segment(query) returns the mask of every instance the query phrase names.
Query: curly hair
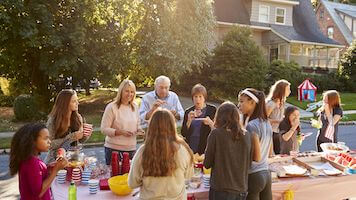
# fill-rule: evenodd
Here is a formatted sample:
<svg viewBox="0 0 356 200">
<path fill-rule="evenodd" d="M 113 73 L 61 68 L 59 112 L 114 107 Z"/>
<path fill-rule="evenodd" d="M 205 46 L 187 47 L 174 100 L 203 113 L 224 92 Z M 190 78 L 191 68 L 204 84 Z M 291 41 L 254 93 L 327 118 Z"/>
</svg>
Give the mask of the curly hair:
<svg viewBox="0 0 356 200">
<path fill-rule="evenodd" d="M 33 155 L 35 147 L 35 143 L 38 137 L 41 130 L 46 129 L 45 125 L 41 123 L 31 123 L 25 125 L 18 130 L 14 135 L 11 142 L 10 159 L 9 157 L 10 163 L 9 161 L 10 175 L 14 175 L 19 171 L 20 163 L 30 158 L 31 155 Z"/>
</svg>

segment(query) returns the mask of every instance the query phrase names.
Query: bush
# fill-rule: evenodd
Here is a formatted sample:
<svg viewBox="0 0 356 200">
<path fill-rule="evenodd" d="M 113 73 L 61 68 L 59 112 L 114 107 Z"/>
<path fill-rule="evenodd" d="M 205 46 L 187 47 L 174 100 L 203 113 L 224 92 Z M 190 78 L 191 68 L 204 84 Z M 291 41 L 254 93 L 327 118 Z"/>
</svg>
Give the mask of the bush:
<svg viewBox="0 0 356 200">
<path fill-rule="evenodd" d="M 291 91 L 293 95 L 297 94 L 297 87 L 303 82 L 306 77 L 307 76 L 302 74 L 301 69 L 298 64 L 292 61 L 293 62 L 287 62 L 280 60 L 274 60 L 270 65 L 268 73 L 267 83 L 268 87 L 265 91 L 267 94 L 269 91 L 269 87 L 273 85 L 277 80 L 283 79 L 288 80 L 291 84 Z"/>
<path fill-rule="evenodd" d="M 206 67 L 204 72 L 209 75 L 204 77 L 209 79 L 207 87 L 211 89 L 212 96 L 219 99 L 236 96 L 239 91 L 247 87 L 251 87 L 262 90 L 267 86 L 265 81 L 267 72 L 267 65 L 257 44 L 252 40 L 251 31 L 249 28 L 241 27 L 235 27 L 224 37 L 223 42 L 214 49 L 213 54 L 209 63 L 211 67 Z"/>
<path fill-rule="evenodd" d="M 41 115 L 38 110 L 38 107 L 35 101 L 34 97 L 33 97 L 30 95 L 21 95 L 17 97 L 16 98 L 14 102 L 14 113 L 17 120 L 21 121 L 25 121 L 32 120 L 40 118 Z"/>
<path fill-rule="evenodd" d="M 342 55 L 340 60 L 339 63 L 338 75 L 340 79 L 340 82 L 343 84 L 344 90 L 352 92 L 356 92 L 356 46 L 356 42 L 355 40 L 343 55 Z"/>
<path fill-rule="evenodd" d="M 13 105 L 14 98 L 12 96 L 8 96 L 1 94 L 0 95 L 0 107 L 12 107 Z"/>
</svg>

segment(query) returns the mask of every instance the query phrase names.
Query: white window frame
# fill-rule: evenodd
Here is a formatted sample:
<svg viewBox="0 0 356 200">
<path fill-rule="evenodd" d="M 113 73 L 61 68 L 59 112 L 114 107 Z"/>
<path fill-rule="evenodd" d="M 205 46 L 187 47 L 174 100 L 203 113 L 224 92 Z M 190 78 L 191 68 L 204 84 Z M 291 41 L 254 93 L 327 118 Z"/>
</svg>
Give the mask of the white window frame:
<svg viewBox="0 0 356 200">
<path fill-rule="evenodd" d="M 259 5 L 259 22 L 266 23 L 270 23 L 270 6 L 264 5 Z M 261 18 L 261 10 L 262 6 L 263 8 L 267 8 L 267 19 L 268 17 L 267 21 L 263 21 Z"/>
<path fill-rule="evenodd" d="M 286 21 L 286 8 L 276 7 L 275 12 L 275 22 L 276 24 L 285 25 Z M 284 10 L 284 15 L 283 16 L 284 20 L 283 23 L 277 22 L 277 17 L 278 17 L 277 13 L 278 9 Z"/>
<path fill-rule="evenodd" d="M 331 39 L 335 38 L 334 37 L 334 27 L 330 26 L 331 27 L 327 27 L 327 37 Z M 330 30 L 332 30 L 332 34 L 330 38 L 329 31 Z"/>
</svg>

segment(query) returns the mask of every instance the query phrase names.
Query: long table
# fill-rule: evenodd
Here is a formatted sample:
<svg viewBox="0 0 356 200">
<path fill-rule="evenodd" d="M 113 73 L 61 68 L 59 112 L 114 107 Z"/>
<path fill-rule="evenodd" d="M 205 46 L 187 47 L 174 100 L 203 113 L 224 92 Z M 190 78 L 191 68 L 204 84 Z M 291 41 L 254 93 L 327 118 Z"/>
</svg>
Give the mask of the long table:
<svg viewBox="0 0 356 200">
<path fill-rule="evenodd" d="M 310 177 L 302 178 L 288 178 L 280 179 L 279 181 L 272 184 L 273 200 L 283 200 L 283 194 L 286 190 L 290 189 L 294 191 L 294 199 L 297 200 L 340 200 L 352 197 L 356 197 L 356 175 L 346 175 L 346 176 L 309 178 Z M 107 199 L 109 200 L 114 199 L 131 200 L 138 199 L 138 194 L 134 197 L 132 196 L 138 189 L 134 190 L 130 196 L 117 196 L 110 191 L 101 191 L 99 190 L 97 194 L 89 194 L 89 187 L 81 185 L 77 187 L 77 200 L 96 200 Z M 69 184 L 58 184 L 55 180 L 52 185 L 52 190 L 55 200 L 65 200 L 68 196 L 68 190 Z M 187 193 L 189 194 L 193 193 L 196 199 L 208 199 L 208 190 L 202 186 L 197 189 L 188 189 Z"/>
</svg>

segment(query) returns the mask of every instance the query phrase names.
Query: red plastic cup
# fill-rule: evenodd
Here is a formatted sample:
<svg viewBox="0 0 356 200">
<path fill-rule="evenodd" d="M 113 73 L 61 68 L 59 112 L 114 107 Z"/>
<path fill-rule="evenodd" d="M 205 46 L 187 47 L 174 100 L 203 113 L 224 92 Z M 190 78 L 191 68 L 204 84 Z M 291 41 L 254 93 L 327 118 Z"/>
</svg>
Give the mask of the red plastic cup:
<svg viewBox="0 0 356 200">
<path fill-rule="evenodd" d="M 87 137 L 91 135 L 93 130 L 93 125 L 92 124 L 84 123 L 83 126 L 83 135 Z"/>
</svg>

